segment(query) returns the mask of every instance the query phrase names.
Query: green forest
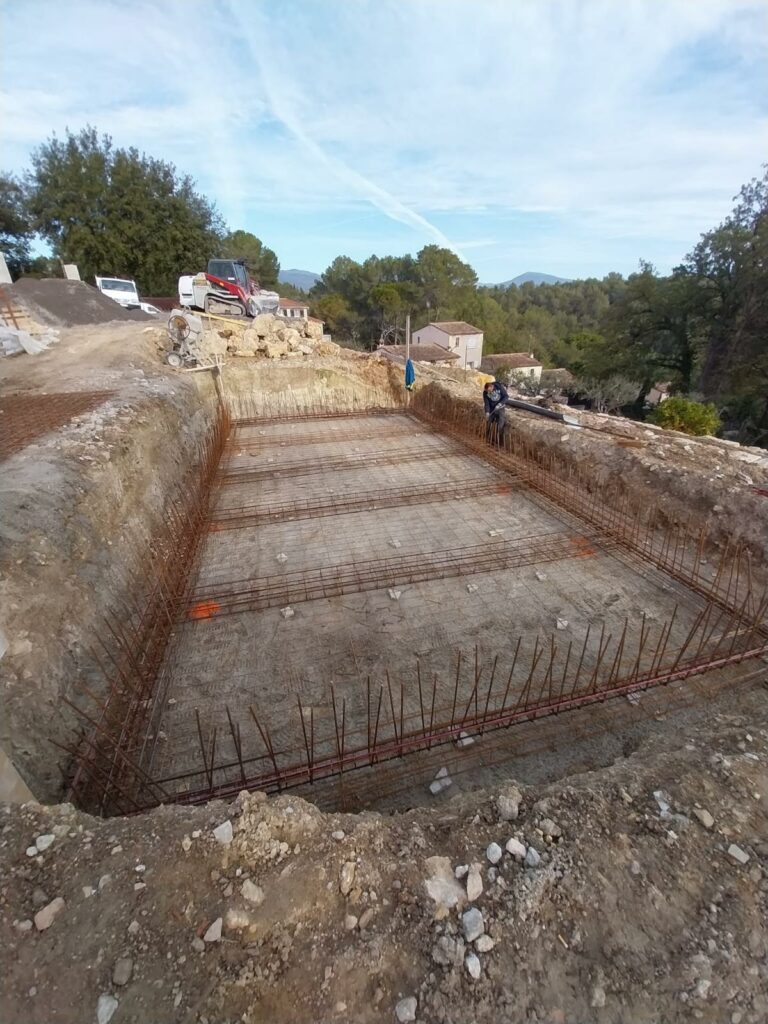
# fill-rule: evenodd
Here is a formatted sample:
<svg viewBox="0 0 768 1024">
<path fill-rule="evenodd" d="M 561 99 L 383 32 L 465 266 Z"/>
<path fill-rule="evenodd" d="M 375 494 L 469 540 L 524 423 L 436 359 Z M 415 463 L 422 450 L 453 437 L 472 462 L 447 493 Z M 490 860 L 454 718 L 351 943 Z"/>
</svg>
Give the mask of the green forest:
<svg viewBox="0 0 768 1024">
<path fill-rule="evenodd" d="M 472 268 L 449 251 L 430 244 L 415 256 L 370 258 L 360 264 L 344 256 L 336 258 L 310 293 L 313 312 L 324 320 L 335 339 L 363 348 L 402 337 L 405 314 L 410 311 L 414 329 L 432 320 L 465 320 L 485 331 L 484 353 L 533 352 L 548 368 L 565 367 L 577 378 L 576 391 L 584 397 L 615 407 L 632 406 L 639 412 L 645 395 L 656 382 L 670 382 L 672 394 L 713 405 L 727 435 L 746 443 L 768 446 L 768 172 L 744 186 L 736 198 L 734 209 L 723 223 L 704 234 L 680 265 L 669 275 L 659 275 L 651 264 L 641 261 L 637 272 L 626 277 L 614 272 L 603 278 L 505 288 L 480 286 Z"/>
<path fill-rule="evenodd" d="M 657 382 L 669 382 L 676 397 L 710 404 L 708 427 L 739 441 L 768 447 L 768 170 L 740 190 L 731 215 L 703 235 L 672 274 L 661 275 L 645 261 L 628 278 L 614 272 L 603 278 L 505 288 L 480 286 L 475 271 L 451 251 L 429 244 L 415 255 L 371 257 L 362 262 L 338 255 L 309 294 L 310 307 L 338 343 L 364 350 L 403 339 L 406 313 L 415 329 L 432 320 L 465 320 L 485 331 L 484 353 L 532 352 L 549 368 L 564 367 L 577 378 L 573 391 L 599 407 L 640 415 L 646 393 Z M 134 150 L 115 148 L 110 138 L 89 127 L 60 139 L 54 136 L 32 152 L 29 170 L 21 177 L 0 173 L 0 244 L 14 276 L 58 274 L 61 261 L 77 263 L 85 280 L 103 272 L 134 278 L 144 296 L 174 295 L 179 274 L 201 268 L 212 255 L 243 257 L 262 286 L 276 287 L 279 265 L 276 253 L 251 232 L 227 227 L 214 205 L 174 166 Z M 50 247 L 51 257 L 31 256 L 34 240 L 41 239 Z M 300 295 L 288 285 L 279 286 L 283 295 Z M 685 418 L 685 407 L 677 403 L 678 416 Z"/>
</svg>

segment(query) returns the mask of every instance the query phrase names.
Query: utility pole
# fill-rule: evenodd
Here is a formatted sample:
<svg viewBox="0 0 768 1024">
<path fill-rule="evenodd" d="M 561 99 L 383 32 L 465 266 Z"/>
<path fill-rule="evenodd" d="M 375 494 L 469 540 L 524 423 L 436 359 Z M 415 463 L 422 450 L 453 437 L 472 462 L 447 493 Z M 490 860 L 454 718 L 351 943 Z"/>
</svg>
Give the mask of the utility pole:
<svg viewBox="0 0 768 1024">
<path fill-rule="evenodd" d="M 410 340 L 411 336 L 410 325 L 410 311 L 406 315 L 405 340 L 406 349 L 405 354 L 406 364 L 410 356 Z"/>
</svg>

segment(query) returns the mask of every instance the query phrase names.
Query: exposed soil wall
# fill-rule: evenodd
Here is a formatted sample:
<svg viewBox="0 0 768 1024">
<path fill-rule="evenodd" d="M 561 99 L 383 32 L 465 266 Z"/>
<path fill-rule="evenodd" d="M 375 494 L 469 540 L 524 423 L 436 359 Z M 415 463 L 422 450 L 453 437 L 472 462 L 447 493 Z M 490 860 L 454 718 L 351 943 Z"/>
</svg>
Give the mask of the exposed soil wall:
<svg viewBox="0 0 768 1024">
<path fill-rule="evenodd" d="M 40 799 L 52 799 L 59 793 L 62 780 L 56 768 L 57 752 L 49 741 L 70 742 L 71 715 L 60 699 L 71 696 L 75 682 L 84 677 L 97 689 L 102 685 L 89 650 L 99 650 L 99 633 L 106 639 L 103 618 L 106 608 L 118 609 L 134 588 L 130 575 L 140 578 L 147 570 L 148 540 L 162 525 L 167 504 L 184 481 L 210 420 L 213 399 L 187 380 L 148 394 L 118 397 L 36 444 L 34 458 L 29 448 L 4 463 L 0 493 L 3 511 L 0 533 L 3 548 L 2 629 L 9 646 L 0 666 L 6 704 L 0 739 L 26 782 Z"/>
<path fill-rule="evenodd" d="M 670 524 L 690 523 L 698 528 L 708 524 L 710 542 L 721 549 L 729 542 L 743 542 L 752 553 L 756 572 L 768 564 L 768 455 L 763 451 L 709 438 L 695 438 L 614 417 L 573 413 L 582 426 L 577 428 L 527 412 L 509 409 L 506 416 L 509 429 L 533 441 L 536 446 L 555 453 L 567 464 L 586 472 L 586 486 L 594 490 L 620 481 L 634 509 L 656 504 Z M 480 388 L 444 379 L 425 381 L 425 386 L 451 395 L 459 405 L 472 410 L 479 419 L 482 413 Z"/>
</svg>

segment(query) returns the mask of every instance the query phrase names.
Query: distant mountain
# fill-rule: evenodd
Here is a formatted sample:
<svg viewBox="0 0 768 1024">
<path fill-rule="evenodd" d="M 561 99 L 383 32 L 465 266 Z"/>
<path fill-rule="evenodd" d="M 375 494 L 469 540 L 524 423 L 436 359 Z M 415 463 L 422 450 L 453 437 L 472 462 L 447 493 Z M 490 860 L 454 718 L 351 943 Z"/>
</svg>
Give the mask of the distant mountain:
<svg viewBox="0 0 768 1024">
<path fill-rule="evenodd" d="M 508 287 L 512 285 L 519 286 L 529 282 L 536 285 L 547 284 L 568 283 L 569 279 L 538 272 L 526 272 L 510 280 L 494 285 L 497 287 Z"/>
<path fill-rule="evenodd" d="M 308 271 L 297 269 L 291 269 L 283 270 L 281 269 L 279 273 L 279 282 L 289 284 L 304 291 L 308 292 L 319 279 L 321 275 Z"/>
</svg>

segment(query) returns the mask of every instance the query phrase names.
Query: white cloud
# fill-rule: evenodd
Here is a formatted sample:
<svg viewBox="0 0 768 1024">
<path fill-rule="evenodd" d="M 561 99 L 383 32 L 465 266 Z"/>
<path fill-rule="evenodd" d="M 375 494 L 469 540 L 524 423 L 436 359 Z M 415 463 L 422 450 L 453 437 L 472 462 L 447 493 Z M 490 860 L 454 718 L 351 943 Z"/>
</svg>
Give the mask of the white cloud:
<svg viewBox="0 0 768 1024">
<path fill-rule="evenodd" d="M 467 252 L 490 245 L 503 255 L 513 233 L 548 226 L 528 250 L 574 244 L 590 229 L 599 241 L 623 238 L 641 255 L 686 245 L 725 214 L 739 185 L 759 171 L 768 126 L 764 70 L 768 47 L 765 0 L 535 0 L 363 0 L 356 2 L 206 0 L 122 3 L 71 0 L 64 19 L 55 4 L 42 2 L 1 6 L 4 35 L 15 39 L 2 67 L 3 165 L 21 168 L 31 147 L 55 130 L 93 123 L 123 144 L 135 144 L 192 172 L 234 225 L 257 226 L 259 215 L 360 217 L 361 202 L 408 228 L 415 248 L 432 240 Z"/>
</svg>

